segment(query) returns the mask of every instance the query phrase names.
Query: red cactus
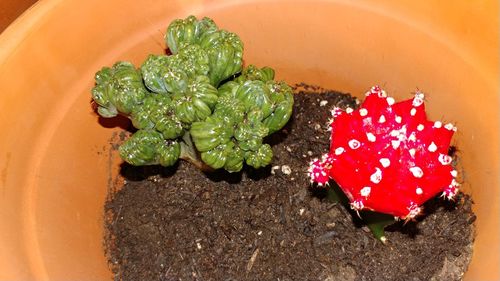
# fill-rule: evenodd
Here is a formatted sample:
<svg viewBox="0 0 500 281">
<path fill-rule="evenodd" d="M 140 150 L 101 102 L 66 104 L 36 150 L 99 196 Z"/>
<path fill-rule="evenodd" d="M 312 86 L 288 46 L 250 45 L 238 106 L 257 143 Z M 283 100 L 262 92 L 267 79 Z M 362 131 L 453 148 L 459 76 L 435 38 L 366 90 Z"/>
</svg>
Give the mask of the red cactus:
<svg viewBox="0 0 500 281">
<path fill-rule="evenodd" d="M 366 98 L 358 110 L 348 108 L 344 111 L 338 108 L 332 109 L 330 152 L 324 155 L 321 160 L 316 159 L 312 161 L 309 171 L 311 182 L 315 182 L 320 186 L 326 185 L 331 177 L 336 182 L 350 200 L 352 208 L 357 211 L 364 209 L 385 213 L 405 220 L 415 218 L 421 211 L 421 204 L 440 193 L 451 200 L 457 192 L 459 185 L 456 180 L 457 172 L 451 165 L 452 159 L 448 154 L 451 139 L 456 127 L 451 124 L 444 125 L 439 121 L 434 122 L 427 120 L 424 105 L 424 94 L 417 92 L 414 98 L 397 103 L 376 85 L 366 94 Z"/>
</svg>

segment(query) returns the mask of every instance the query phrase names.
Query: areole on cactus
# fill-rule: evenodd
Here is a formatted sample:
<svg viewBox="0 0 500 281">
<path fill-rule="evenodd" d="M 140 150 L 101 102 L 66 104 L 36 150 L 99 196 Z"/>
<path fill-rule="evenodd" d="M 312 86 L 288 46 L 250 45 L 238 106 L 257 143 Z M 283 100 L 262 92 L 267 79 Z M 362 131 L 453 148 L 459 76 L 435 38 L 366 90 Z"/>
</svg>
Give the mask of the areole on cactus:
<svg viewBox="0 0 500 281">
<path fill-rule="evenodd" d="M 450 123 L 445 125 L 441 122 L 427 120 L 423 93 L 417 92 L 413 98 L 396 103 L 392 97 L 388 97 L 385 91 L 376 86 L 367 93 L 364 101 L 357 110 L 348 107 L 345 111 L 339 108 L 332 109 L 330 151 L 321 158 L 312 160 L 308 171 L 311 181 L 321 186 L 326 186 L 331 178 L 336 182 L 349 199 L 351 208 L 357 211 L 369 210 L 392 215 L 405 220 L 412 219 L 422 212 L 421 204 L 440 193 L 449 200 L 457 193 L 459 185 L 456 180 L 457 172 L 452 165 L 452 157 L 448 155 L 449 146 L 456 127 Z"/>
</svg>

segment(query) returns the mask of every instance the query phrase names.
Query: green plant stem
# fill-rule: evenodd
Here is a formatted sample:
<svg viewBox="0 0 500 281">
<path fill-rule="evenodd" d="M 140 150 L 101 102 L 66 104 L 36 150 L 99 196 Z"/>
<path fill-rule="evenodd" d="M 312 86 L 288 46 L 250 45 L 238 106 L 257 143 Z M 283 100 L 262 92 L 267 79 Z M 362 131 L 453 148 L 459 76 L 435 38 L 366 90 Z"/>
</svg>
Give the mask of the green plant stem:
<svg viewBox="0 0 500 281">
<path fill-rule="evenodd" d="M 329 188 L 326 189 L 326 200 L 333 202 L 338 202 L 345 206 L 354 217 L 354 213 L 362 219 L 362 220 L 370 230 L 376 239 L 377 239 L 386 245 L 387 239 L 384 230 L 386 226 L 393 224 L 395 221 L 393 216 L 376 212 L 368 211 L 362 211 L 358 213 L 354 212 L 350 209 L 349 204 L 349 200 L 336 183 L 332 183 Z"/>
<path fill-rule="evenodd" d="M 331 202 L 337 202 L 342 204 L 347 207 L 349 206 L 349 200 L 336 183 L 331 182 L 330 186 L 326 188 L 326 200 L 330 201 Z"/>
<path fill-rule="evenodd" d="M 385 236 L 385 230 L 384 232 L 385 227 L 394 223 L 395 221 L 393 216 L 376 212 L 368 211 L 364 211 L 360 214 L 363 220 L 371 231 L 375 237 L 383 243 L 386 244 L 387 240 Z"/>
<path fill-rule="evenodd" d="M 191 163 L 204 172 L 210 172 L 214 171 L 214 169 L 205 164 L 201 159 L 201 158 L 198 151 L 197 151 L 191 138 L 191 135 L 188 130 L 182 137 L 182 141 L 180 142 L 181 150 L 179 158 L 180 158 Z"/>
</svg>

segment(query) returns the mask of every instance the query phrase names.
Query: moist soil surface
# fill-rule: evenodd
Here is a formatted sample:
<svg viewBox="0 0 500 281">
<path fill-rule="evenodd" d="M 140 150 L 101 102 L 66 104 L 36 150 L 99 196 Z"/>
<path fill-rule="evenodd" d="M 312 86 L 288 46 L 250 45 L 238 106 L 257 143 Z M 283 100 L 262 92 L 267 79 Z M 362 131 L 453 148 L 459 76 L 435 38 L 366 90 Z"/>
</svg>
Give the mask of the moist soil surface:
<svg viewBox="0 0 500 281">
<path fill-rule="evenodd" d="M 343 205 L 325 200 L 323 191 L 311 187 L 306 172 L 309 161 L 329 150 L 329 135 L 326 124 L 333 106 L 356 107 L 355 99 L 349 95 L 305 85 L 297 85 L 296 90 L 294 114 L 286 127 L 269 139 L 275 155 L 271 166 L 260 170 L 246 169 L 242 173 L 230 174 L 222 171 L 208 174 L 199 171 L 192 165 L 182 161 L 173 168 L 123 166 L 121 171 L 127 182 L 120 190 L 110 194 L 105 206 L 105 246 L 108 258 L 116 280 L 345 280 L 460 280 L 471 258 L 475 215 L 471 211 L 472 200 L 461 193 L 453 203 L 437 197 L 425 204 L 425 214 L 415 222 L 399 222 L 386 229 L 387 245 L 376 240 L 363 224 Z"/>
</svg>

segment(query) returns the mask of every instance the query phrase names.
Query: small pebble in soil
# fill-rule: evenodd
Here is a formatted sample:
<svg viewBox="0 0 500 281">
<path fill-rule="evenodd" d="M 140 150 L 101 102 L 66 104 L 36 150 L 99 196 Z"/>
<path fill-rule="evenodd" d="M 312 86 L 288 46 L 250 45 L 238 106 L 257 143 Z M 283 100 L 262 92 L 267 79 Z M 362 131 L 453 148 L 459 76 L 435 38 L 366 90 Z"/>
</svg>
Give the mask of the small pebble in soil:
<svg viewBox="0 0 500 281">
<path fill-rule="evenodd" d="M 292 172 L 291 168 L 289 168 L 291 167 L 287 165 L 283 165 L 281 168 L 282 173 L 286 175 L 290 175 Z"/>
</svg>

